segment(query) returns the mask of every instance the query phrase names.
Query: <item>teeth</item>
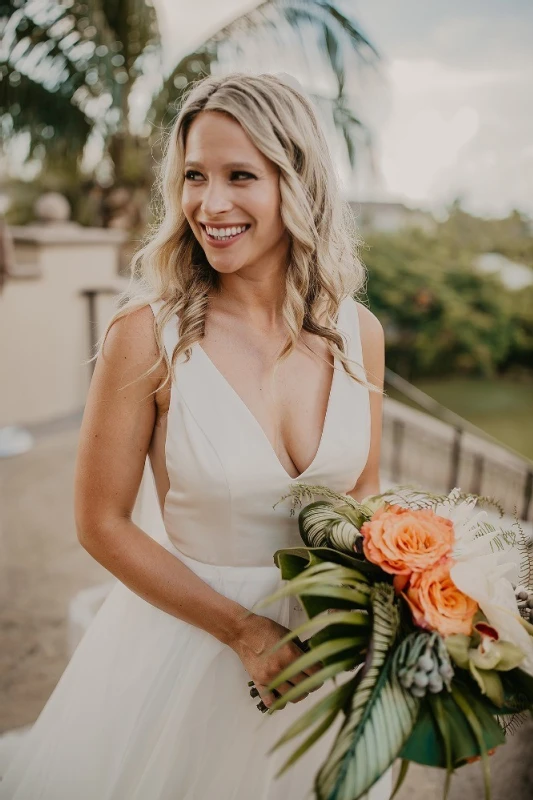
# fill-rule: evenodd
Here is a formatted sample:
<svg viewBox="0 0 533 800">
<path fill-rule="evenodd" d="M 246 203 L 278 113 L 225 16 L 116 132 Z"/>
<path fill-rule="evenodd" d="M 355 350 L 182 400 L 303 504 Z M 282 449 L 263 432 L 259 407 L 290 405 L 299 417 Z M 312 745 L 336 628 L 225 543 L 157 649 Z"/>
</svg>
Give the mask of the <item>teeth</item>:
<svg viewBox="0 0 533 800">
<path fill-rule="evenodd" d="M 229 228 L 213 228 L 206 225 L 206 229 L 209 235 L 215 238 L 220 239 L 225 239 L 230 238 L 237 235 L 246 230 L 246 226 L 242 226 Z"/>
</svg>

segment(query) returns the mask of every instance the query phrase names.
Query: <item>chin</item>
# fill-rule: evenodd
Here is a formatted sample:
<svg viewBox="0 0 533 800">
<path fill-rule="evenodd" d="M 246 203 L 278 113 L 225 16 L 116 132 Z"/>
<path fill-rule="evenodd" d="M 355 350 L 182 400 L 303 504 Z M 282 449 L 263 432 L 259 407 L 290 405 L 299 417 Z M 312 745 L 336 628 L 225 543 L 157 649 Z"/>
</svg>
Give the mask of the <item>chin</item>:
<svg viewBox="0 0 533 800">
<path fill-rule="evenodd" d="M 215 260 L 209 261 L 210 265 L 217 273 L 224 274 L 231 274 L 237 272 L 242 269 L 246 265 L 242 264 L 236 265 L 234 261 L 230 261 L 226 262 Z"/>
</svg>

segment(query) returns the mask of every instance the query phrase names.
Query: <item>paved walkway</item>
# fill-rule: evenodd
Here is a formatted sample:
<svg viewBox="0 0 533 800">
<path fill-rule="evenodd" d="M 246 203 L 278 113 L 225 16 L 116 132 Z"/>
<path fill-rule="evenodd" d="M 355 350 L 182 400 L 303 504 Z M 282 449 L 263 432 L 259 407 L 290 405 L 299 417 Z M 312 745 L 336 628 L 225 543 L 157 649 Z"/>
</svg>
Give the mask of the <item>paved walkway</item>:
<svg viewBox="0 0 533 800">
<path fill-rule="evenodd" d="M 0 460 L 0 734 L 32 723 L 44 705 L 67 663 L 67 611 L 69 601 L 78 591 L 109 579 L 109 573 L 89 556 L 78 543 L 75 532 L 72 508 L 72 486 L 78 427 L 74 423 L 69 427 L 39 432 L 36 446 L 30 453 L 10 459 Z M 533 765 L 531 755 L 533 724 L 528 722 L 492 759 L 493 800 L 531 800 L 533 796 Z M 439 772 L 413 766 L 397 800 L 431 800 L 442 797 L 442 777 Z M 453 782 L 449 800 L 482 800 L 483 790 L 479 764 L 461 769 Z"/>
</svg>

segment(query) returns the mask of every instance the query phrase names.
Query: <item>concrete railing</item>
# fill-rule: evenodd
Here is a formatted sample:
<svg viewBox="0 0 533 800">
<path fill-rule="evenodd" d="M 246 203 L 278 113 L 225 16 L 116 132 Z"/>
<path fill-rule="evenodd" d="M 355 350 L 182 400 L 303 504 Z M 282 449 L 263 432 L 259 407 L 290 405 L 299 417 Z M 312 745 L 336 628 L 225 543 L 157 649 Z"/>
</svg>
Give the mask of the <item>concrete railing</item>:
<svg viewBox="0 0 533 800">
<path fill-rule="evenodd" d="M 498 500 L 506 514 L 512 515 L 516 513 L 521 520 L 533 520 L 532 486 L 533 480 L 533 463 L 494 441 L 474 433 L 466 420 L 462 420 L 464 427 L 460 427 L 457 422 L 453 425 L 390 398 L 385 398 L 384 407 L 382 457 L 381 465 L 384 473 L 388 475 L 393 483 L 413 483 L 438 492 L 449 491 L 457 485 L 463 490 L 492 497 Z"/>
</svg>

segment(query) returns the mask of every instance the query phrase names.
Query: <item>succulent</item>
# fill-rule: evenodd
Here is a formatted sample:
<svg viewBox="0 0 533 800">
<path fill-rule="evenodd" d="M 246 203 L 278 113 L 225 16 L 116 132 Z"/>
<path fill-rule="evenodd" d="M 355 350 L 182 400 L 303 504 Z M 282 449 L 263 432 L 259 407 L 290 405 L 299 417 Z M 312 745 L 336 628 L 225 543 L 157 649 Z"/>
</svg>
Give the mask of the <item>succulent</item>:
<svg viewBox="0 0 533 800">
<path fill-rule="evenodd" d="M 516 587 L 515 592 L 518 608 L 521 616 L 527 621 L 533 623 L 533 591 L 526 588 Z"/>
<path fill-rule="evenodd" d="M 439 634 L 435 633 L 418 632 L 409 635 L 399 647 L 395 657 L 395 666 L 397 670 L 397 675 L 401 685 L 415 697 L 422 698 L 428 693 L 436 694 L 442 691 L 445 686 L 449 691 L 454 672 L 449 656 L 443 641 Z"/>
</svg>

